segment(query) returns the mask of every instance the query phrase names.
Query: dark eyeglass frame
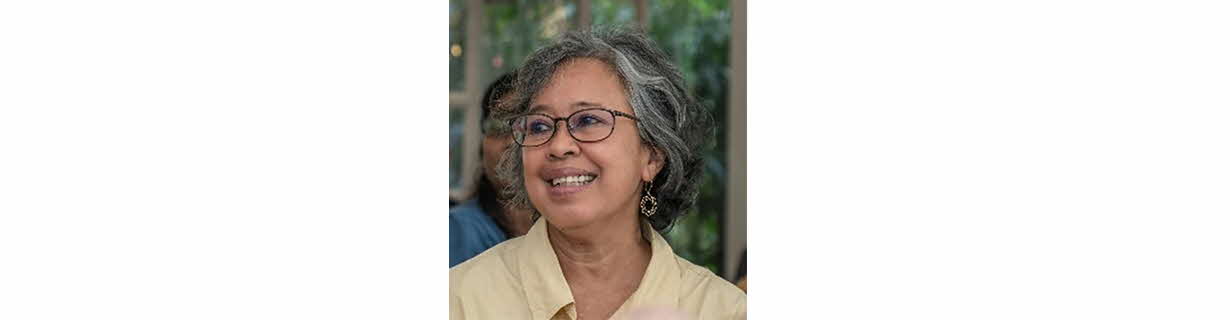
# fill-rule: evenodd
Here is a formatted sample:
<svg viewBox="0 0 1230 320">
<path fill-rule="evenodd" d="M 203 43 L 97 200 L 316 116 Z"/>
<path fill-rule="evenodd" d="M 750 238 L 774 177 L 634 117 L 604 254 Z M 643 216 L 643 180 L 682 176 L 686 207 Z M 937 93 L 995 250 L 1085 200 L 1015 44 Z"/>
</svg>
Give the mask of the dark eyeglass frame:
<svg viewBox="0 0 1230 320">
<path fill-rule="evenodd" d="M 507 123 L 512 130 L 513 141 L 521 147 L 534 147 L 544 145 L 552 140 L 558 130 L 558 121 L 564 121 L 567 133 L 575 140 L 581 142 L 600 142 L 610 137 L 613 133 L 616 124 L 614 120 L 618 117 L 624 117 L 639 122 L 638 118 L 630 114 L 615 110 L 604 108 L 596 107 L 578 110 L 574 112 L 566 117 L 553 117 L 550 115 L 542 113 L 533 113 L 525 114 L 509 119 Z M 604 111 L 612 114 L 612 120 L 611 129 L 603 138 L 592 140 L 586 140 L 576 137 L 572 130 L 573 128 L 569 119 L 584 112 L 596 110 Z M 523 144 L 524 137 L 523 133 L 519 139 L 517 134 L 516 124 L 517 120 L 528 117 L 533 115 L 539 115 L 551 120 L 551 131 L 549 137 L 541 143 L 530 145 Z"/>
</svg>

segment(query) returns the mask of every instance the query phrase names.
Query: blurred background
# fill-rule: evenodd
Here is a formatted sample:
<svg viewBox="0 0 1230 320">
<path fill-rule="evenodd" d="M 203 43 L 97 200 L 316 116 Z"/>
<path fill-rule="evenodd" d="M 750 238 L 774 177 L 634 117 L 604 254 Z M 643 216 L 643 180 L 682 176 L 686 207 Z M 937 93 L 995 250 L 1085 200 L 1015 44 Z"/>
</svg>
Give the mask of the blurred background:
<svg viewBox="0 0 1230 320">
<path fill-rule="evenodd" d="M 732 281 L 745 266 L 746 230 L 746 106 L 745 99 L 746 5 L 743 1 L 715 0 L 450 0 L 449 19 L 449 111 L 450 206 L 471 196 L 481 165 L 478 152 L 481 143 L 479 102 L 484 89 L 497 77 L 512 70 L 535 49 L 568 30 L 598 25 L 640 26 L 670 55 L 681 70 L 690 89 L 713 114 L 718 125 L 717 136 L 704 156 L 706 170 L 697 204 L 665 236 L 677 254 Z"/>
</svg>

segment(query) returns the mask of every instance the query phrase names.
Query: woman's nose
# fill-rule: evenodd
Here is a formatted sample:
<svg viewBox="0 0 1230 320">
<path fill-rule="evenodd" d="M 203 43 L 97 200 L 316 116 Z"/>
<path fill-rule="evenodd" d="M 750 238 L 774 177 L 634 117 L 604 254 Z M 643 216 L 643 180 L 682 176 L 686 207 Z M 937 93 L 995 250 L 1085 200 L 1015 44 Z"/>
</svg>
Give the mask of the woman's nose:
<svg viewBox="0 0 1230 320">
<path fill-rule="evenodd" d="M 554 130 L 553 135 L 549 140 L 547 144 L 549 155 L 554 158 L 563 158 L 571 155 L 575 155 L 579 148 L 578 143 L 571 135 L 568 131 L 569 130 L 566 123 L 563 126 L 559 126 Z"/>
</svg>

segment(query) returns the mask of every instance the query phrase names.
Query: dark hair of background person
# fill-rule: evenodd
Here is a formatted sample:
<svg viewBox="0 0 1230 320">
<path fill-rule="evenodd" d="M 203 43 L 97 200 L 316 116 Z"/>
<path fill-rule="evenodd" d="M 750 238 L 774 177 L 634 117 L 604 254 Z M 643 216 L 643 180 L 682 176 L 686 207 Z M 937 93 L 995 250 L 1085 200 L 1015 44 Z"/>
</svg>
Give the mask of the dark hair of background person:
<svg viewBox="0 0 1230 320">
<path fill-rule="evenodd" d="M 499 200 L 499 192 L 491 181 L 492 177 L 488 177 L 480 166 L 479 176 L 476 194 L 480 206 L 485 213 L 492 218 L 506 235 L 511 234 L 506 226 L 510 225 L 509 219 L 504 213 L 504 209 Z M 486 122 L 492 108 L 498 101 L 512 91 L 515 77 L 513 73 L 507 73 L 502 75 L 486 88 L 482 97 L 481 106 L 480 122 Z M 481 131 L 484 137 L 491 133 L 487 132 L 488 128 L 484 125 L 480 125 Z M 480 152 L 479 156 L 481 160 L 483 148 L 479 148 Z"/>
</svg>

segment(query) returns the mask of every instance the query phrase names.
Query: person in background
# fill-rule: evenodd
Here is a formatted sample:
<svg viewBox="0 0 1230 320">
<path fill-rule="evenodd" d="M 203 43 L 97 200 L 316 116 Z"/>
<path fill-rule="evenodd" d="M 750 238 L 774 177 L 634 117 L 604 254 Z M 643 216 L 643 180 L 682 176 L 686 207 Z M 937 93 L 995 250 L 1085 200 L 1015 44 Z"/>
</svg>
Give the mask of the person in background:
<svg viewBox="0 0 1230 320">
<path fill-rule="evenodd" d="M 496 118 L 509 120 L 516 146 L 509 149 L 497 172 L 514 187 L 505 189 L 513 206 L 534 211 L 536 220 L 527 235 L 510 240 L 450 269 L 450 319 L 746 319 L 746 294 L 727 281 L 675 254 L 661 234 L 695 203 L 703 172 L 701 151 L 714 137 L 713 117 L 688 91 L 678 67 L 643 32 L 621 29 L 570 32 L 551 45 L 537 50 L 524 62 L 517 75 L 515 101 L 495 110 Z"/>
<path fill-rule="evenodd" d="M 529 210 L 512 208 L 506 205 L 506 200 L 500 198 L 500 191 L 508 185 L 495 177 L 494 169 L 500 161 L 505 149 L 512 143 L 509 128 L 506 124 L 487 118 L 492 107 L 502 102 L 510 95 L 513 84 L 514 75 L 510 73 L 500 77 L 486 89 L 481 104 L 483 124 L 482 131 L 484 137 L 481 151 L 483 162 L 483 171 L 479 178 L 475 197 L 459 204 L 449 211 L 449 264 L 450 268 L 475 256 L 493 246 L 508 239 L 525 234 L 533 223 Z"/>
</svg>

